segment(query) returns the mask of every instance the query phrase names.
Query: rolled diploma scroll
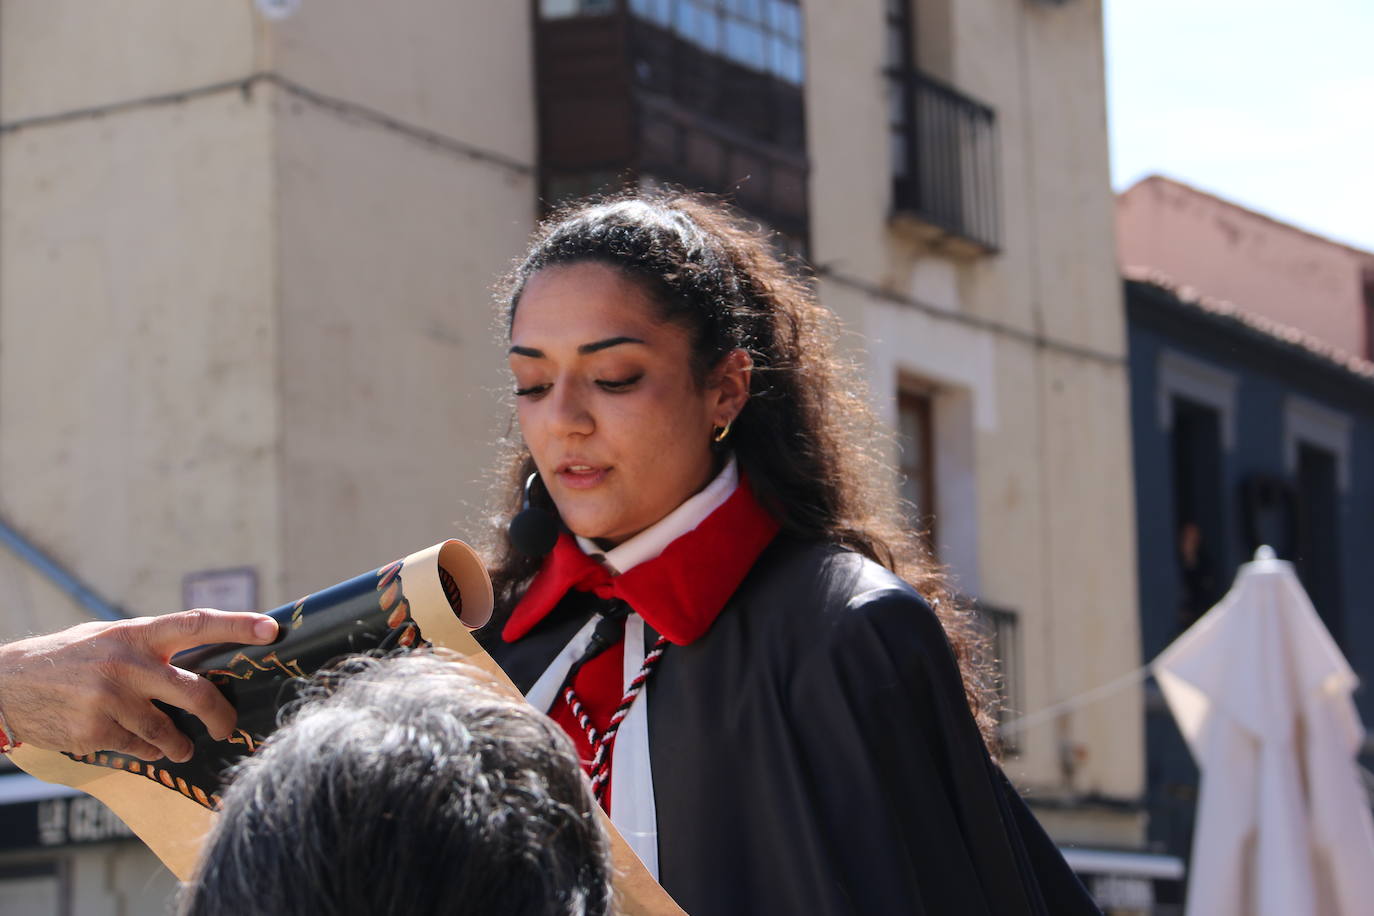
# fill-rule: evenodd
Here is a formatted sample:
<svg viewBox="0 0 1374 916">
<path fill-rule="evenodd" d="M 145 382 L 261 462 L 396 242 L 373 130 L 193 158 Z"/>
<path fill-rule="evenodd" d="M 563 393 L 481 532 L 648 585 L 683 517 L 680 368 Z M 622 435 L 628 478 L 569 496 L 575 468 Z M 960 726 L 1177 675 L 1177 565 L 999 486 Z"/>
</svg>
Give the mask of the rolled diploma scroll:
<svg viewBox="0 0 1374 916">
<path fill-rule="evenodd" d="M 492 609 L 491 583 L 477 555 L 462 541 L 449 540 L 269 612 L 279 623 L 279 638 L 267 646 L 216 645 L 190 650 L 175 657 L 173 663 L 208 677 L 240 712 L 237 733 L 221 743 L 210 737 L 198 719 L 172 707 L 162 707 L 195 743 L 193 758 L 183 765 L 164 760 L 149 762 L 109 752 L 77 758 L 23 744 L 8 755 L 17 766 L 41 780 L 72 786 L 97 798 L 113 810 L 181 881 L 192 880 L 203 843 L 214 821 L 222 770 L 247 754 L 275 728 L 277 711 L 295 696 L 299 680 L 343 655 L 425 642 L 449 650 L 487 674 L 493 686 L 524 698 L 470 633 L 488 621 Z M 650 916 L 684 913 L 647 871 L 598 807 L 597 812 L 611 841 L 616 893 L 622 913 Z"/>
</svg>

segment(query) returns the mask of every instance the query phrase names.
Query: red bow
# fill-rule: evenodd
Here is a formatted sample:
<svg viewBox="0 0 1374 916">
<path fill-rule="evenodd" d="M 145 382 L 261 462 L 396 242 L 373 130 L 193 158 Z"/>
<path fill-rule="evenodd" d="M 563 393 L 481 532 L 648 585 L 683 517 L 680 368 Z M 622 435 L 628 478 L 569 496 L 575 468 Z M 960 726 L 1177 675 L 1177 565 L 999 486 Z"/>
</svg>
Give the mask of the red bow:
<svg viewBox="0 0 1374 916">
<path fill-rule="evenodd" d="M 677 645 L 689 645 L 708 630 L 757 559 L 779 530 L 778 522 L 762 508 L 742 475 L 736 491 L 701 523 L 669 544 L 659 556 L 641 563 L 621 575 L 612 575 L 603 565 L 584 554 L 571 534 L 563 532 L 503 629 L 502 638 L 511 643 L 523 637 L 545 618 L 570 590 L 589 591 L 604 599 L 620 598 L 642 617 L 655 631 Z"/>
</svg>

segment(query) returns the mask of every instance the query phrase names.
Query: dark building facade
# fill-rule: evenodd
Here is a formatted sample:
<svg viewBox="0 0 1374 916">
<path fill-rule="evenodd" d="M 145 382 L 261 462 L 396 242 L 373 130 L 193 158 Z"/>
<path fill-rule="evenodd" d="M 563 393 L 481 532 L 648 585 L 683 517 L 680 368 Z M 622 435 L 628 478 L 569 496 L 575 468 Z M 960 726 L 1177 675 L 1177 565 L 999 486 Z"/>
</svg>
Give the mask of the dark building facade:
<svg viewBox="0 0 1374 916">
<path fill-rule="evenodd" d="M 1137 278 L 1126 282 L 1133 438 L 1139 541 L 1141 648 L 1145 662 L 1153 658 L 1227 592 L 1238 569 L 1264 543 L 1294 565 L 1319 614 L 1358 675 L 1366 682 L 1374 675 L 1374 566 L 1368 559 L 1374 551 L 1374 364 L 1333 350 L 1297 332 L 1216 301 L 1194 298 L 1164 284 Z M 1184 858 L 1190 854 L 1199 773 L 1158 689 L 1146 691 L 1147 797 L 1150 842 Z M 1374 699 L 1366 689 L 1355 697 L 1364 722 L 1374 717 Z"/>
</svg>

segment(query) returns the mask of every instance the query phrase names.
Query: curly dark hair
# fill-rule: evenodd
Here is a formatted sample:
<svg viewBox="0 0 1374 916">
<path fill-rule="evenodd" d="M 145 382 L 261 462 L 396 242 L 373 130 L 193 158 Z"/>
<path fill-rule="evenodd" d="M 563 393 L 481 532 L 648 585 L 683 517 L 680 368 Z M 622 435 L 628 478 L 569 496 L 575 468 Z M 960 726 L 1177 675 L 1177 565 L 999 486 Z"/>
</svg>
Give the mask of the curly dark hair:
<svg viewBox="0 0 1374 916">
<path fill-rule="evenodd" d="M 497 913 L 524 916 L 605 916 L 613 911 L 609 845 L 572 743 L 558 726 L 518 698 L 498 690 L 480 670 L 460 664 L 456 655 L 437 650 L 376 657 L 354 656 L 315 676 L 281 715 L 285 722 L 255 753 L 236 766 L 194 880 L 182 888 L 180 916 L 227 916 L 238 913 L 437 916 L 455 913 Z"/>
<path fill-rule="evenodd" d="M 801 540 L 824 540 L 854 550 L 892 570 L 916 588 L 937 613 L 959 661 L 967 699 L 987 743 L 994 749 L 994 696 L 985 636 L 972 609 L 958 602 L 919 537 L 900 521 L 891 468 L 882 447 L 891 437 L 869 408 L 861 372 L 834 355 L 839 322 L 819 304 L 798 269 L 780 259 L 766 234 L 711 198 L 678 192 L 631 192 L 573 204 L 542 223 L 526 256 L 501 283 L 502 331 L 507 337 L 526 282 L 543 268 L 589 262 L 605 264 L 641 284 L 663 319 L 685 328 L 691 336 L 694 372 L 699 382 L 732 350 L 742 347 L 754 361 L 749 400 L 733 423 L 730 440 L 741 469 L 763 507 L 778 521 L 783 532 Z M 535 470 L 530 452 L 517 435 L 511 435 L 507 462 L 497 484 L 500 507 L 490 563 L 499 616 L 509 611 L 539 567 L 539 561 L 513 549 L 505 526 L 522 505 L 524 480 Z"/>
</svg>

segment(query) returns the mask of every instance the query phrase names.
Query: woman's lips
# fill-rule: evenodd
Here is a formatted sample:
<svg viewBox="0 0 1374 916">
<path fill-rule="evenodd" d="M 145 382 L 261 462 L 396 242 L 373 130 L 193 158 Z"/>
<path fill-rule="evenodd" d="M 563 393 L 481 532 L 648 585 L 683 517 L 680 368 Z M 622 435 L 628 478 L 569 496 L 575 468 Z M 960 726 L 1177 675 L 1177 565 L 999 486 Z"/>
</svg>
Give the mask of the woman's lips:
<svg viewBox="0 0 1374 916">
<path fill-rule="evenodd" d="M 596 486 L 601 483 L 609 472 L 609 468 L 600 468 L 587 465 L 570 464 L 562 467 L 555 473 L 561 485 L 571 489 L 588 489 Z"/>
</svg>

